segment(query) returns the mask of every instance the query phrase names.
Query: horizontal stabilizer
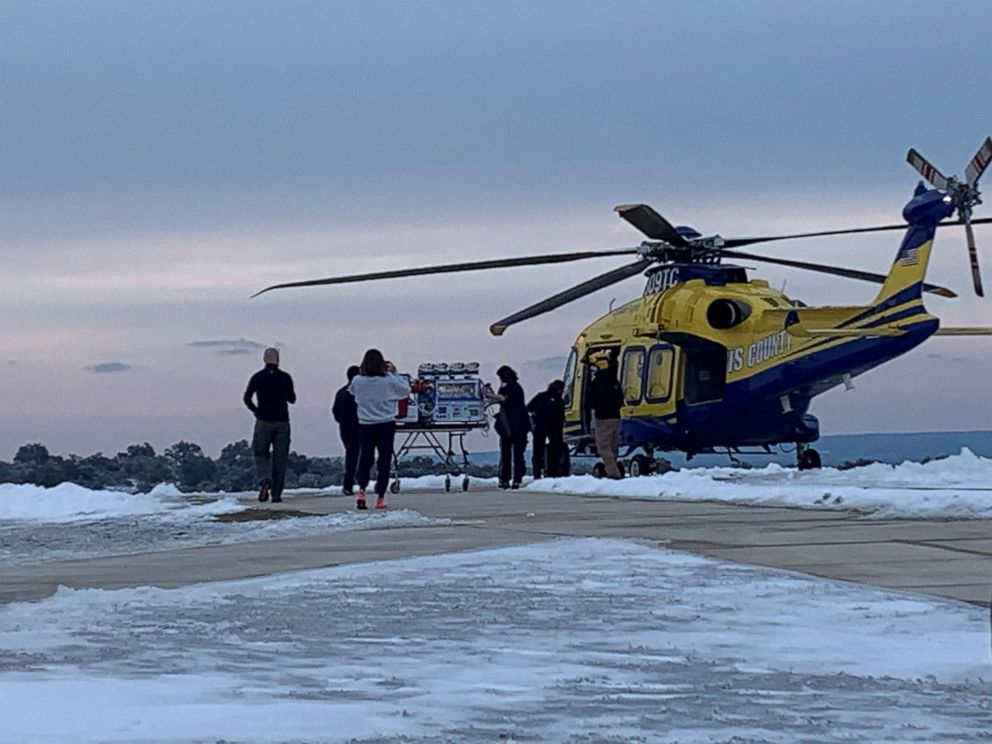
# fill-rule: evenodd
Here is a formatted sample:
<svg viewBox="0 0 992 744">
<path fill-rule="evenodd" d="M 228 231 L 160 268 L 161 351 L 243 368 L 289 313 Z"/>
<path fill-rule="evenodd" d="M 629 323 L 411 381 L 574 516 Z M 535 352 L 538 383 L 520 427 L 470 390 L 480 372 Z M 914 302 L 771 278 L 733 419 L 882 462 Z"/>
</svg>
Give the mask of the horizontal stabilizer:
<svg viewBox="0 0 992 744">
<path fill-rule="evenodd" d="M 871 337 L 894 336 L 902 335 L 905 331 L 896 327 L 881 327 L 860 329 L 840 328 L 807 328 L 800 324 L 795 324 L 787 327 L 788 334 L 797 337 L 832 338 Z"/>
<path fill-rule="evenodd" d="M 992 328 L 988 327 L 941 327 L 936 331 L 934 335 L 943 336 L 983 336 L 992 335 Z"/>
</svg>

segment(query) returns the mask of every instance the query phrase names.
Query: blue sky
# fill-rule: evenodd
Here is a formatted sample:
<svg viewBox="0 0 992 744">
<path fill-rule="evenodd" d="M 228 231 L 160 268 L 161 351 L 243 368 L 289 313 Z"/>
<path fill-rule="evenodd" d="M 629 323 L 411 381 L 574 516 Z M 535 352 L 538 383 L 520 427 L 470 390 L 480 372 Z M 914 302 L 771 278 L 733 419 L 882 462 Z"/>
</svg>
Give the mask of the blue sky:
<svg viewBox="0 0 992 744">
<path fill-rule="evenodd" d="M 406 364 L 448 356 L 519 365 L 531 390 L 546 383 L 545 358 L 563 355 L 576 332 L 610 303 L 639 293 L 637 278 L 493 339 L 485 331 L 491 321 L 615 264 L 609 262 L 280 294 L 248 301 L 250 293 L 273 282 L 433 262 L 636 244 L 639 238 L 610 212 L 615 203 L 647 200 L 675 222 L 730 236 L 893 222 L 916 182 L 904 154 L 913 145 L 946 171 L 959 173 L 992 126 L 992 104 L 983 89 L 992 61 L 986 38 L 992 11 L 987 2 L 377 3 L 0 2 L 0 246 L 6 259 L 0 290 L 4 426 L 0 457 L 27 441 L 44 441 L 57 452 L 111 451 L 142 439 L 163 446 L 185 437 L 215 449 L 248 433 L 251 424 L 239 402 L 244 382 L 258 363 L 256 347 L 278 342 L 301 390 L 294 444 L 311 455 L 337 451 L 325 410 L 341 370 L 371 344 Z M 988 342 L 942 340 L 861 379 L 857 391 L 829 393 L 813 405 L 827 432 L 943 428 L 987 428 L 992 410 L 980 372 L 992 358 Z M 886 270 L 898 237 L 769 245 L 767 252 Z M 764 268 L 760 275 L 810 303 L 864 301 L 871 287 Z M 939 237 L 933 277 L 961 291 L 969 285 L 962 237 Z M 992 308 L 962 294 L 962 300 L 929 303 L 949 324 L 989 325 Z M 938 375 L 951 384 L 933 391 L 922 384 Z"/>
</svg>

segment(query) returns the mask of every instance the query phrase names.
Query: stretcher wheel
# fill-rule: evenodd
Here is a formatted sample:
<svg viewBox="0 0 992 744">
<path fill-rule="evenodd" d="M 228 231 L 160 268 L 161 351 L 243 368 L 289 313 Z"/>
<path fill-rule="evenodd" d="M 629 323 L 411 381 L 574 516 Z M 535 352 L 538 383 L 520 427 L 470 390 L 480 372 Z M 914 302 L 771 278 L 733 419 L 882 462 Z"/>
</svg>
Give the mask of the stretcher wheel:
<svg viewBox="0 0 992 744">
<path fill-rule="evenodd" d="M 470 482 L 468 477 L 465 477 L 462 482 L 462 490 L 464 491 L 468 491 L 469 489 Z"/>
<path fill-rule="evenodd" d="M 451 488 L 451 480 L 447 475 L 444 484 L 445 490 L 446 492 L 450 492 Z"/>
<path fill-rule="evenodd" d="M 397 480 L 392 481 L 389 487 L 390 492 L 393 494 L 398 494 L 401 489 L 401 484 L 399 479 L 395 479 Z"/>
</svg>

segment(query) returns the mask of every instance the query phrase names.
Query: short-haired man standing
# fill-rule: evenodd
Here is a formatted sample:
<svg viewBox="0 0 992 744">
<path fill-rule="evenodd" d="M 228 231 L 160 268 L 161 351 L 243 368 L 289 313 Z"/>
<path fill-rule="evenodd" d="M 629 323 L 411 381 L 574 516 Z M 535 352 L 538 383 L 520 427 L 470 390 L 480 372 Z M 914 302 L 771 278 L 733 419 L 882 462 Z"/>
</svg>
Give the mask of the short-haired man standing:
<svg viewBox="0 0 992 744">
<path fill-rule="evenodd" d="M 292 377 L 279 368 L 279 350 L 271 347 L 264 350 L 263 361 L 266 366 L 251 377 L 243 397 L 244 403 L 256 417 L 252 443 L 259 486 L 258 500 L 264 502 L 271 496 L 273 502 L 281 502 L 285 479 L 290 443 L 290 429 L 288 405 L 297 402 Z"/>
<path fill-rule="evenodd" d="M 597 451 L 604 464 L 607 477 L 619 480 L 622 476 L 617 459 L 619 444 L 620 415 L 623 402 L 623 394 L 618 378 L 614 359 L 606 350 L 591 354 L 589 360 L 595 370 L 591 388 L 591 401 L 595 422 L 595 436 Z"/>
<path fill-rule="evenodd" d="M 360 369 L 357 365 L 353 365 L 348 368 L 346 376 L 348 383 L 337 391 L 332 408 L 332 416 L 338 424 L 341 440 L 345 450 L 345 468 L 342 486 L 343 495 L 352 496 L 354 487 L 359 451 L 359 422 L 357 408 L 357 403 L 349 388 L 350 382 L 360 373 Z"/>
</svg>

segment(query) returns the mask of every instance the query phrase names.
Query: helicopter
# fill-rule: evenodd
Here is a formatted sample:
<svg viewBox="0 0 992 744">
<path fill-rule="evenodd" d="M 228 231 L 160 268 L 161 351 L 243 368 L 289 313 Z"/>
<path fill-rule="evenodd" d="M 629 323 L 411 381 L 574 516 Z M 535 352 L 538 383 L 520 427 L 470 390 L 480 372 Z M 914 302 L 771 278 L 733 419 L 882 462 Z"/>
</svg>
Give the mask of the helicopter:
<svg viewBox="0 0 992 744">
<path fill-rule="evenodd" d="M 491 324 L 490 333 L 501 337 L 510 326 L 543 314 L 630 277 L 643 274 L 647 279 L 643 295 L 612 310 L 583 329 L 573 344 L 564 369 L 565 439 L 573 455 L 595 455 L 589 386 L 597 371 L 590 358 L 608 356 L 607 374 L 618 375 L 624 396 L 619 436 L 629 476 L 645 475 L 657 467 L 656 452 L 683 451 L 690 457 L 705 453 L 772 452 L 772 447 L 794 445 L 798 469 L 819 469 L 823 460 L 812 444 L 819 439 L 819 420 L 808 411 L 813 397 L 838 386 L 852 387 L 851 379 L 911 350 L 933 335 L 992 335 L 992 328 L 945 328 L 923 305 L 923 293 L 955 298 L 953 290 L 924 281 L 936 231 L 947 226 L 965 227 L 974 291 L 983 296 L 972 224 L 989 223 L 991 218 L 972 219 L 972 209 L 981 203 L 978 181 L 992 160 L 992 138 L 987 138 L 966 168 L 964 180 L 944 176 L 913 148 L 906 159 L 930 185 L 920 181 L 902 213 L 904 223 L 784 235 L 742 238 L 705 237 L 691 227 L 673 225 L 646 203 L 616 206 L 615 213 L 648 238 L 635 247 L 538 255 L 412 268 L 276 284 L 252 296 L 278 289 L 359 282 L 424 275 L 561 263 L 613 256 L 636 256 L 634 261 L 591 278 Z M 905 232 L 889 272 L 883 275 L 851 268 L 753 254 L 737 250 L 750 244 L 896 230 Z M 766 280 L 748 277 L 747 269 L 725 259 L 773 264 L 879 284 L 881 289 L 867 305 L 811 307 L 770 287 Z"/>
</svg>

